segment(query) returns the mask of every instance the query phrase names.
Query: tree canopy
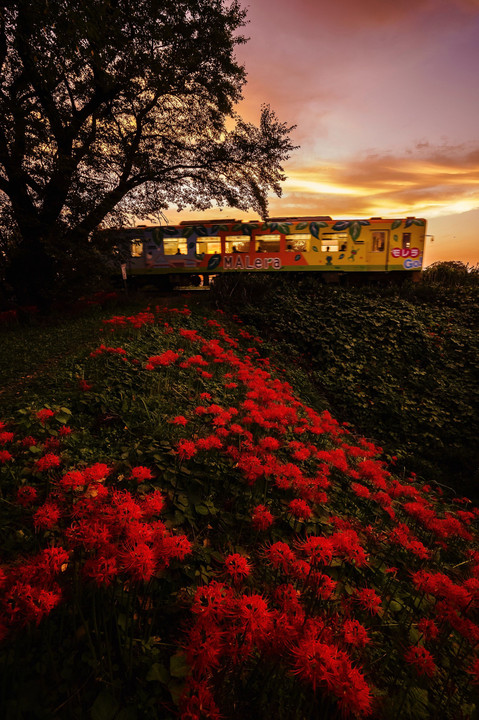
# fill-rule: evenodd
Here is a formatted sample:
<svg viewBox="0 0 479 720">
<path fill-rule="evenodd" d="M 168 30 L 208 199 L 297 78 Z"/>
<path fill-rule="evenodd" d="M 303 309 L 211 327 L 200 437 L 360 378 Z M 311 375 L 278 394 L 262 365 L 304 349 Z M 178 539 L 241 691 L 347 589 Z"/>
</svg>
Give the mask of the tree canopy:
<svg viewBox="0 0 479 720">
<path fill-rule="evenodd" d="M 270 107 L 263 105 L 259 127 L 243 121 L 235 112 L 247 75 L 235 56 L 236 45 L 246 41 L 240 32 L 245 23 L 245 13 L 236 0 L 14 0 L 0 2 L 0 217 L 4 249 L 20 245 L 30 257 L 59 257 L 63 252 L 80 253 L 98 224 L 122 224 L 132 214 L 144 218 L 175 204 L 179 208 L 205 209 L 213 204 L 255 210 L 263 217 L 267 215 L 267 194 L 272 191 L 281 195 L 282 164 L 293 148 L 289 127 L 280 122 Z"/>
</svg>

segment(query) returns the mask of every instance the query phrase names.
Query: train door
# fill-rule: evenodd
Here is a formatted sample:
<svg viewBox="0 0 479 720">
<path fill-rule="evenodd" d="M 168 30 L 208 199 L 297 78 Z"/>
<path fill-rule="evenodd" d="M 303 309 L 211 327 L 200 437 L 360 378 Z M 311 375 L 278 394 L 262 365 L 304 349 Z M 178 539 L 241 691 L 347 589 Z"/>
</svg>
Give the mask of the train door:
<svg viewBox="0 0 479 720">
<path fill-rule="evenodd" d="M 389 249 L 389 230 L 381 229 L 371 229 L 367 245 L 366 252 L 367 263 L 371 270 L 387 270 L 387 266 Z"/>
</svg>

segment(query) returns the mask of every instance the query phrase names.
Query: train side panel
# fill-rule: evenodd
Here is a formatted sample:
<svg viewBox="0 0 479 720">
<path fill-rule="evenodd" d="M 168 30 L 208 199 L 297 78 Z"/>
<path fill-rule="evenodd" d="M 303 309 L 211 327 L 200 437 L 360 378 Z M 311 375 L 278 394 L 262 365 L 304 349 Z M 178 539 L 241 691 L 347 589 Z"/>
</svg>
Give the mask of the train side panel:
<svg viewBox="0 0 479 720">
<path fill-rule="evenodd" d="M 376 272 L 407 272 L 422 269 L 426 224 L 425 220 L 416 218 L 390 219 L 373 218 L 369 220 L 301 220 L 297 222 L 241 222 L 192 224 L 124 229 L 131 242 L 132 256 L 128 265 L 129 274 L 137 275 L 180 274 L 200 274 L 234 272 L 310 271 L 347 273 Z"/>
</svg>

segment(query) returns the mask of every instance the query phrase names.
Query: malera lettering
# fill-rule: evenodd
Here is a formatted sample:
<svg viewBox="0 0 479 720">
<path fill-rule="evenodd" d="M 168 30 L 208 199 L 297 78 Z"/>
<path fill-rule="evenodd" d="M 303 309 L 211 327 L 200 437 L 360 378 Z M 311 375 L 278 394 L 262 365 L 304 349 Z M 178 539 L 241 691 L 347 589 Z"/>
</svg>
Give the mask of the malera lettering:
<svg viewBox="0 0 479 720">
<path fill-rule="evenodd" d="M 281 269 L 282 265 L 281 261 L 279 257 L 255 258 L 252 263 L 250 256 L 243 257 L 240 255 L 235 258 L 230 256 L 223 256 L 223 268 L 226 270 L 240 270 L 269 269 L 267 268 L 276 269 Z"/>
</svg>

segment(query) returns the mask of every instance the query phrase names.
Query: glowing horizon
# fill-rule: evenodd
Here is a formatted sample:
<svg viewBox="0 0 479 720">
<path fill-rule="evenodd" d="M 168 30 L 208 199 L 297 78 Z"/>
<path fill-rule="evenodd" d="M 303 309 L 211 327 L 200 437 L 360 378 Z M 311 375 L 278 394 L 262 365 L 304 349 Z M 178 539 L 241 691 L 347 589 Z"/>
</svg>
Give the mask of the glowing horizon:
<svg viewBox="0 0 479 720">
<path fill-rule="evenodd" d="M 479 135 L 477 124 L 479 109 L 476 70 L 479 63 L 479 0 L 401 0 L 394 4 L 376 0 L 337 0 L 333 7 L 324 0 L 298 0 L 294 6 L 286 0 L 255 0 L 248 9 L 247 44 L 238 47 L 238 58 L 245 66 L 249 77 L 238 112 L 247 120 L 257 124 L 261 103 L 269 103 L 282 122 L 297 126 L 292 138 L 300 147 L 286 164 L 282 198 L 270 197 L 269 215 L 329 215 L 333 217 L 413 216 L 426 218 L 435 241 L 428 249 L 426 261 L 456 259 L 471 263 L 479 263 Z M 171 224 L 185 219 L 210 217 L 219 210 L 178 213 L 172 209 L 166 213 Z M 225 208 L 228 216 L 248 217 L 252 214 Z"/>
</svg>

